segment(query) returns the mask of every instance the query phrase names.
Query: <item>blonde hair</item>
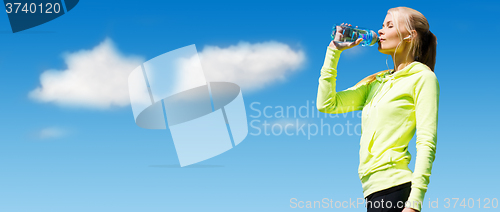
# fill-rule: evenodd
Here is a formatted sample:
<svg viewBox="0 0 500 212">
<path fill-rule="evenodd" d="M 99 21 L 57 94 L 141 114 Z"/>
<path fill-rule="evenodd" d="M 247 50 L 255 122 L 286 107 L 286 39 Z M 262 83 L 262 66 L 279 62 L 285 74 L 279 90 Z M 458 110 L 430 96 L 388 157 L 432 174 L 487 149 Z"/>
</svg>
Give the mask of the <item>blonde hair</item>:
<svg viewBox="0 0 500 212">
<path fill-rule="evenodd" d="M 388 10 L 388 14 L 391 14 L 395 23 L 396 28 L 401 41 L 402 42 L 403 40 L 401 32 L 399 28 L 399 21 L 403 21 L 406 30 L 411 33 L 411 36 L 417 39 L 410 39 L 410 50 L 408 53 L 412 52 L 414 56 L 413 60 L 420 62 L 426 65 L 434 72 L 434 68 L 436 60 L 436 55 L 437 39 L 435 35 L 429 30 L 429 25 L 427 20 L 424 15 L 417 11 L 411 8 L 405 7 L 396 7 Z M 365 83 L 370 83 L 375 80 L 377 75 L 382 74 L 392 70 L 388 70 L 380 71 L 365 78 L 356 84 L 356 86 Z M 417 31 L 417 35 L 413 34 L 413 30 Z"/>
</svg>

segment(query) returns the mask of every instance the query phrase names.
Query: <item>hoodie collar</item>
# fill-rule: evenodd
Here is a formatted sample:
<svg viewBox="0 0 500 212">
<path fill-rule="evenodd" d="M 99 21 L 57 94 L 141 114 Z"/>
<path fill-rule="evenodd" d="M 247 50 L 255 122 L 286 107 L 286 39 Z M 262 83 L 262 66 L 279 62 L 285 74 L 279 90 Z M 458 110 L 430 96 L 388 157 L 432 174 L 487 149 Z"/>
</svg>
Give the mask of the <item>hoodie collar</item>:
<svg viewBox="0 0 500 212">
<path fill-rule="evenodd" d="M 400 78 L 401 77 L 410 75 L 421 72 L 421 71 L 426 70 L 430 70 L 426 65 L 420 62 L 416 61 L 414 61 L 402 69 L 391 74 L 392 70 L 388 72 L 378 74 L 376 77 L 378 81 L 386 81 L 390 79 Z"/>
</svg>

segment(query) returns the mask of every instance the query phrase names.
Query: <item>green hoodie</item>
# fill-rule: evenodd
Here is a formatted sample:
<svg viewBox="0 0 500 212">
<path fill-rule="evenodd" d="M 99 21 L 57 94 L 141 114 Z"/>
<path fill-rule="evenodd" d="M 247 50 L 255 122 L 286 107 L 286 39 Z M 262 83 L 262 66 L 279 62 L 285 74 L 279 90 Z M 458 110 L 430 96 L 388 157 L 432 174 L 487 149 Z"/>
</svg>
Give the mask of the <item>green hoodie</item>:
<svg viewBox="0 0 500 212">
<path fill-rule="evenodd" d="M 394 73 L 384 72 L 377 74 L 377 80 L 370 83 L 364 82 L 342 91 L 336 92 L 337 62 L 342 51 L 332 49 L 328 47 L 319 82 L 317 98 L 317 109 L 324 113 L 345 113 L 362 109 L 362 126 L 360 144 L 358 173 L 362 184 L 364 197 L 376 192 L 411 181 L 412 185 L 407 207 L 420 211 L 429 180 L 436 150 L 439 94 L 439 84 L 435 74 L 428 66 L 417 61 Z M 411 157 L 407 147 L 416 132 L 417 136 L 416 141 L 417 156 L 413 173 L 408 167 Z"/>
</svg>

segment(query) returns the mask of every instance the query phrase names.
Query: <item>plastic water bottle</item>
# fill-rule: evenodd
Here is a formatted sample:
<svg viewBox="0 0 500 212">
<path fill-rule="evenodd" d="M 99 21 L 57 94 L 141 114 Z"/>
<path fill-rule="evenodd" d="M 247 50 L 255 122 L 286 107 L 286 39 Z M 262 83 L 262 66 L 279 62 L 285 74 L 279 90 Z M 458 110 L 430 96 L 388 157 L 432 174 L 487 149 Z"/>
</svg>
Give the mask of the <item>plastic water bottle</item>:
<svg viewBox="0 0 500 212">
<path fill-rule="evenodd" d="M 372 30 L 361 29 L 345 25 L 336 25 L 333 28 L 332 34 L 331 36 L 333 41 L 338 33 L 340 33 L 340 41 L 336 41 L 339 42 L 354 42 L 359 38 L 363 38 L 363 41 L 359 44 L 362 46 L 371 46 L 379 42 L 379 38 L 376 32 Z M 336 30 L 339 26 L 340 30 Z M 339 31 L 341 32 L 336 32 Z"/>
</svg>

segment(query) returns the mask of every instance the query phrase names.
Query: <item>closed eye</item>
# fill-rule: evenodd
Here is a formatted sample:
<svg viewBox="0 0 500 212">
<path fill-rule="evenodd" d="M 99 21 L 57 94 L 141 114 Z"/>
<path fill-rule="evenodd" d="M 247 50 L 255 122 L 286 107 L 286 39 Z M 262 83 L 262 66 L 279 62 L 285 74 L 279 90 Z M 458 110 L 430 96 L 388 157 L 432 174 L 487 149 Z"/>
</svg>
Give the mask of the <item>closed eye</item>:
<svg viewBox="0 0 500 212">
<path fill-rule="evenodd" d="M 386 23 L 390 26 L 387 27 L 391 28 L 393 25 L 392 26 L 392 21 L 387 21 Z M 382 25 L 382 28 L 384 28 L 385 24 L 384 22 Z M 391 25 L 389 25 L 389 24 L 390 24 Z"/>
</svg>

